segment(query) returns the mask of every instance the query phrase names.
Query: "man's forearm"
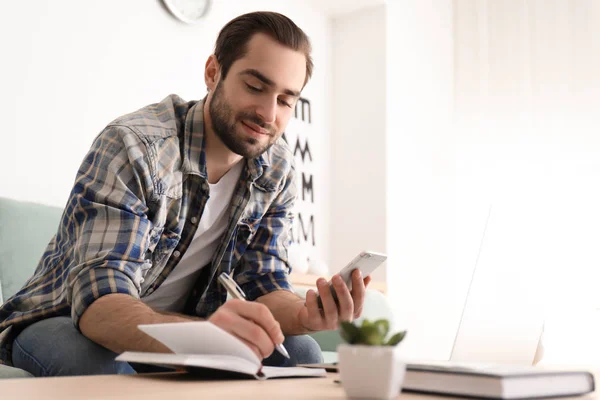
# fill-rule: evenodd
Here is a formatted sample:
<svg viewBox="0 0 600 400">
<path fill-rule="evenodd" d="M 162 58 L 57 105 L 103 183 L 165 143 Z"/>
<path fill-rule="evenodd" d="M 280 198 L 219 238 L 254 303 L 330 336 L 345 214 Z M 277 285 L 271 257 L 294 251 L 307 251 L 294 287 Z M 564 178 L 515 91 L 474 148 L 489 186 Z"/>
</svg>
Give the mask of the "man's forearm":
<svg viewBox="0 0 600 400">
<path fill-rule="evenodd" d="M 257 301 L 266 305 L 280 324 L 282 331 L 285 335 L 297 335 L 309 333 L 311 332 L 309 330 L 302 326 L 298 317 L 300 309 L 304 307 L 305 300 L 299 296 L 286 290 L 278 290 L 262 296 L 257 299 Z"/>
<path fill-rule="evenodd" d="M 149 324 L 173 322 L 188 322 L 194 320 L 193 317 L 171 314 L 162 314 L 155 311 L 142 302 L 124 294 L 110 294 L 100 298 L 90 305 L 80 319 L 79 326 L 82 333 L 91 340 L 103 346 L 116 353 L 121 353 L 125 351 L 170 352 L 168 348 L 144 333 L 136 327 L 140 324 Z"/>
</svg>

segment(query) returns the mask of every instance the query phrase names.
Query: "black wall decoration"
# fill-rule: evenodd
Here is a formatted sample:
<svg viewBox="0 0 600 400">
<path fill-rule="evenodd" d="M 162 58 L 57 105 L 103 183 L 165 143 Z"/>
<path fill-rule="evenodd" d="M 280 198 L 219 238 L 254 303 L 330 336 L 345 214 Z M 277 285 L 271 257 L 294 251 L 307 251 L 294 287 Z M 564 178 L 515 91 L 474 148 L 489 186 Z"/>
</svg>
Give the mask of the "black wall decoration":
<svg viewBox="0 0 600 400">
<path fill-rule="evenodd" d="M 301 246 L 309 261 L 317 259 L 318 255 L 316 237 L 316 218 L 315 191 L 318 180 L 314 173 L 317 167 L 315 163 L 314 153 L 311 149 L 312 145 L 310 134 L 313 130 L 311 108 L 311 104 L 308 99 L 301 97 L 296 104 L 294 115 L 283 138 L 288 144 L 294 155 L 298 177 L 297 183 L 299 190 L 296 208 L 296 216 L 293 231 L 293 241 Z"/>
</svg>

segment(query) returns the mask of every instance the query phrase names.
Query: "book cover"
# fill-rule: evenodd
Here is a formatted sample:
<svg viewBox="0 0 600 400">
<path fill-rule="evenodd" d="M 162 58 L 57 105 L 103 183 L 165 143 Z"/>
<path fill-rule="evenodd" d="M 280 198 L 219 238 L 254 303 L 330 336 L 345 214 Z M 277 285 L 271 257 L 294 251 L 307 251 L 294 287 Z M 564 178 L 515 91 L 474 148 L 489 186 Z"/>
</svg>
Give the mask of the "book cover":
<svg viewBox="0 0 600 400">
<path fill-rule="evenodd" d="M 435 361 L 419 362 L 412 360 L 407 363 L 405 378 L 402 387 L 402 391 L 484 399 L 506 399 L 517 400 L 558 397 L 577 396 L 595 391 L 595 382 L 594 377 L 589 371 L 552 369 L 530 366 L 481 363 L 457 363 L 446 361 Z M 323 368 L 331 372 L 338 372 L 338 363 L 331 364 L 304 364 L 305 367 Z"/>
<path fill-rule="evenodd" d="M 411 361 L 408 365 L 403 390 L 410 391 L 494 399 L 530 399 L 544 397 L 561 397 L 581 395 L 595 391 L 594 376 L 589 371 L 549 369 L 531 366 L 481 363 L 457 363 L 442 361 L 417 362 Z"/>
</svg>

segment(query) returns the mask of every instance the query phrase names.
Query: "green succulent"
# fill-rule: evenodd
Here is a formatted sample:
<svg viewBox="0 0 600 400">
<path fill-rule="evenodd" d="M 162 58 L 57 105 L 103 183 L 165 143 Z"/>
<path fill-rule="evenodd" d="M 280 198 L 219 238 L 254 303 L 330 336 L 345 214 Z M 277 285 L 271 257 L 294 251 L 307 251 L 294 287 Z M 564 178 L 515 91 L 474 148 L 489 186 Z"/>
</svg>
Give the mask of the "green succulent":
<svg viewBox="0 0 600 400">
<path fill-rule="evenodd" d="M 365 319 L 360 326 L 356 325 L 352 322 L 342 322 L 340 325 L 340 332 L 343 340 L 350 344 L 355 344 L 377 346 L 395 346 L 403 340 L 406 334 L 406 331 L 402 331 L 394 334 L 386 341 L 389 330 L 389 321 L 384 319 L 377 320 L 373 322 Z"/>
</svg>

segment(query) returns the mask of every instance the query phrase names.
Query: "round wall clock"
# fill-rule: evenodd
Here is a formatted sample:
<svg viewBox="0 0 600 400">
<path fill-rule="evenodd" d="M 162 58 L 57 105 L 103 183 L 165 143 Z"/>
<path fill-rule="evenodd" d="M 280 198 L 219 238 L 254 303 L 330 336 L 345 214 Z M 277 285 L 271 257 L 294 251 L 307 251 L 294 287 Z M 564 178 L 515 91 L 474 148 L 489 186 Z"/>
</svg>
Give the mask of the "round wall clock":
<svg viewBox="0 0 600 400">
<path fill-rule="evenodd" d="M 197 24 L 207 13 L 210 6 L 211 0 L 162 0 L 165 6 L 170 12 L 175 17 L 181 21 L 190 24 Z"/>
</svg>

